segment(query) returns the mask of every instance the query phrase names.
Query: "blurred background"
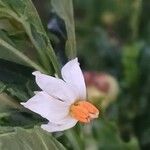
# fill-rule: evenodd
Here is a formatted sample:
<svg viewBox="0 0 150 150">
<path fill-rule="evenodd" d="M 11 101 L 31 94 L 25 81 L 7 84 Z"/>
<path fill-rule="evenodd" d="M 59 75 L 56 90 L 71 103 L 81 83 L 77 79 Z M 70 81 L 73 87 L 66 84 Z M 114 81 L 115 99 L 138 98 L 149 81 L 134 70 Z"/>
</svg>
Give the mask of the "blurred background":
<svg viewBox="0 0 150 150">
<path fill-rule="evenodd" d="M 84 137 L 77 135 L 80 140 L 85 140 L 84 143 L 87 149 L 92 150 L 97 149 L 104 150 L 115 149 L 113 150 L 124 149 L 129 149 L 133 150 L 138 149 L 146 150 L 150 149 L 150 72 L 150 0 L 101 0 L 74 0 L 74 12 L 76 28 L 76 33 L 78 56 L 81 63 L 81 66 L 84 71 L 88 91 L 89 99 L 99 107 L 101 112 L 98 120 L 93 122 L 92 126 L 85 127 Z M 41 2 L 36 0 L 35 2 L 45 25 L 49 22 L 49 31 L 57 37 L 58 40 L 52 39 L 56 50 L 60 57 L 64 55 L 63 51 L 64 43 L 66 37 L 64 25 L 62 21 L 47 8 L 49 8 L 46 1 Z"/>
<path fill-rule="evenodd" d="M 71 130 L 65 131 L 65 134 L 61 133 L 53 134 L 68 150 L 150 150 L 150 0 L 78 0 L 74 0 L 74 12 L 77 47 L 77 54 L 82 69 L 84 73 L 85 79 L 87 86 L 88 96 L 89 100 L 99 108 L 100 112 L 100 117 L 88 125 L 79 124 Z M 65 54 L 65 43 L 67 39 L 66 31 L 64 22 L 52 11 L 49 0 L 32 0 L 36 7 L 42 20 L 42 22 L 47 32 L 58 57 L 62 64 L 67 63 L 67 58 Z M 21 68 L 20 71 L 25 70 L 24 77 L 18 74 L 17 79 L 15 72 L 10 75 L 15 80 L 11 81 L 10 76 L 6 79 L 10 81 L 7 85 L 7 89 L 6 92 L 20 100 L 25 100 L 33 94 L 29 89 L 29 87 L 34 89 L 35 84 L 28 82 L 24 79 L 28 77 L 34 79 L 31 76 L 31 69 L 18 66 L 13 67 L 9 64 L 5 64 L 6 68 L 10 68 L 13 72 Z M 9 124 L 9 126 L 24 126 L 30 124 L 35 124 L 43 120 L 38 116 L 34 116 L 35 120 L 34 122 L 30 117 L 34 115 L 22 112 L 22 117 L 14 112 L 13 116 L 0 117 L 0 124 L 3 125 Z M 10 74 L 3 66 L 3 62 L 1 59 L 0 66 L 0 70 L 5 71 L 5 74 Z M 9 87 L 10 82 L 16 81 L 14 86 Z M 34 57 L 31 51 L 26 54 Z M 22 87 L 26 82 L 27 82 L 26 87 Z M 6 78 L 4 78 L 1 74 L 1 80 Z M 15 90 L 11 88 L 15 86 Z M 19 106 L 14 105 L 14 108 Z"/>
</svg>

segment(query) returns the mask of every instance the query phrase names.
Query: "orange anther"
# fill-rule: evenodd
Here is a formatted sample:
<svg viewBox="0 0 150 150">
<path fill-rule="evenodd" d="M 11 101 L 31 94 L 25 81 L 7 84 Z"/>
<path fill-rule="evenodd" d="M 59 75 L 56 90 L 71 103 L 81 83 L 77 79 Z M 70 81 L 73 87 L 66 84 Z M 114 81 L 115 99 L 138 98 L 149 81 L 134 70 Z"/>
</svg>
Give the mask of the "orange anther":
<svg viewBox="0 0 150 150">
<path fill-rule="evenodd" d="M 75 102 L 75 103 L 71 105 L 70 110 L 70 115 L 79 121 L 85 123 L 89 123 L 92 119 L 97 118 L 98 118 L 99 112 L 99 110 L 92 104 L 86 101 L 79 101 Z"/>
</svg>

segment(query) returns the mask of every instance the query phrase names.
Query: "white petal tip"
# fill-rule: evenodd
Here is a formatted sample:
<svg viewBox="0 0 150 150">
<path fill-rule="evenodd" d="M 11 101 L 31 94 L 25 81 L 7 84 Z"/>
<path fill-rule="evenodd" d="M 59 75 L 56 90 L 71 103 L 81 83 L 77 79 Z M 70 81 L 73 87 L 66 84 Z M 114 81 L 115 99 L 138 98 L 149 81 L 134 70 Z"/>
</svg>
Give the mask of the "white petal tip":
<svg viewBox="0 0 150 150">
<path fill-rule="evenodd" d="M 40 93 L 40 91 L 34 91 L 34 94 L 36 94 Z"/>
<path fill-rule="evenodd" d="M 78 58 L 76 56 L 75 60 L 78 61 Z"/>
<path fill-rule="evenodd" d="M 78 58 L 77 57 L 73 59 L 68 62 L 65 66 L 69 65 L 70 66 L 77 64 L 80 65 L 78 61 Z"/>
<path fill-rule="evenodd" d="M 51 132 L 49 128 L 49 131 L 47 128 L 47 124 L 42 124 L 41 127 L 42 129 L 48 132 Z"/>
<path fill-rule="evenodd" d="M 71 60 L 71 61 L 78 62 L 78 58 L 76 56 L 76 58 Z"/>
<path fill-rule="evenodd" d="M 36 76 L 37 75 L 42 73 L 39 71 L 34 71 L 32 74 Z"/>
<path fill-rule="evenodd" d="M 20 104 L 25 107 L 26 107 L 26 103 L 25 102 L 21 102 Z"/>
<path fill-rule="evenodd" d="M 74 62 L 78 64 L 79 66 L 80 64 L 77 57 L 74 59 Z"/>
<path fill-rule="evenodd" d="M 27 102 L 21 102 L 20 104 L 26 108 L 28 108 L 28 106 Z"/>
<path fill-rule="evenodd" d="M 19 104 L 23 105 L 26 103 L 22 102 Z"/>
</svg>

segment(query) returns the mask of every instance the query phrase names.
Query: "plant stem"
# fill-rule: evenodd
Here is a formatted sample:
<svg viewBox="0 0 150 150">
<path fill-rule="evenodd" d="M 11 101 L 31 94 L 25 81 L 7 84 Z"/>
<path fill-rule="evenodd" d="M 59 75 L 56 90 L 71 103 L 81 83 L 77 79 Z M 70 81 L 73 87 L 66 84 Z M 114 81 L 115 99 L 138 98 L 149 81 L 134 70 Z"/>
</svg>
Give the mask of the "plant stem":
<svg viewBox="0 0 150 150">
<path fill-rule="evenodd" d="M 142 0 L 134 0 L 132 4 L 133 9 L 131 17 L 130 25 L 132 30 L 132 40 L 135 40 L 138 36 L 139 21 L 140 16 L 141 12 L 141 10 Z"/>
</svg>

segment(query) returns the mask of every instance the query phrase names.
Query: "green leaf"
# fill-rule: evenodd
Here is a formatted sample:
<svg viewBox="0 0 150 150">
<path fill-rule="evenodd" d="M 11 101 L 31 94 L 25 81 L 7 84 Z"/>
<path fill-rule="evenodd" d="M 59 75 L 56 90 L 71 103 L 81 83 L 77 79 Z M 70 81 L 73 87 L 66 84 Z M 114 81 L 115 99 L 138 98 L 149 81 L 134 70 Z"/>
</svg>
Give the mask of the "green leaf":
<svg viewBox="0 0 150 150">
<path fill-rule="evenodd" d="M 5 134 L 0 134 L 0 149 L 7 150 L 65 150 L 64 146 L 60 143 L 54 138 L 51 135 L 51 134 L 37 127 L 33 128 L 35 129 L 28 129 L 30 130 L 20 128 L 16 128 L 15 127 L 14 132 L 4 133 Z"/>
<path fill-rule="evenodd" d="M 0 58 L 3 59 L 15 62 L 20 64 L 27 65 L 27 63 L 26 63 L 21 59 L 16 56 L 13 52 L 4 47 L 3 48 L 0 44 Z M 0 31 L 0 38 L 4 40 L 10 44 L 13 44 L 11 45 L 15 46 L 12 40 L 8 37 L 7 33 L 1 30 Z"/>
<path fill-rule="evenodd" d="M 9 51 L 8 56 L 7 55 L 5 52 L 3 53 L 4 50 L 5 49 L 1 48 L 3 50 L 2 52 L 2 56 L 4 56 L 0 58 L 6 57 L 4 58 L 9 59 L 10 57 L 9 55 L 13 54 L 12 56 L 12 58 L 13 56 L 12 61 L 14 57 L 13 58 L 14 54 L 17 58 L 21 58 L 19 59 L 21 60 L 25 63 L 34 68 L 37 70 L 42 71 L 40 72 L 45 72 L 45 70 L 43 68 L 33 61 L 28 57 L 17 49 L 16 48 L 13 42 L 7 37 L 5 33 L 1 31 L 0 33 L 3 33 L 1 34 L 0 35 L 0 45 L 5 48 Z"/>
<path fill-rule="evenodd" d="M 50 42 L 42 25 L 41 21 L 35 8 L 31 0 L 0 0 L 0 13 L 5 15 L 2 17 L 6 17 L 10 20 L 10 18 L 15 20 L 19 23 L 21 24 L 28 36 L 38 53 L 40 59 L 43 65 L 47 70 L 47 72 L 49 72 L 51 64 L 52 63 L 55 69 L 56 73 L 60 74 L 59 71 L 60 73 L 59 65 L 56 57 Z M 50 57 L 51 63 L 49 60 Z M 8 17 L 7 16 L 9 16 L 9 18 Z"/>
<path fill-rule="evenodd" d="M 0 81 L 0 93 L 1 93 L 5 90 L 6 86 L 3 82 Z"/>
<path fill-rule="evenodd" d="M 12 127 L 4 127 L 0 126 L 0 135 L 4 133 L 13 132 L 14 130 L 14 128 Z"/>
<path fill-rule="evenodd" d="M 7 94 L 5 93 L 1 93 L 0 96 L 0 127 L 12 127 L 17 126 L 30 127 L 30 128 L 34 126 L 34 125 L 41 124 L 41 123 L 47 121 L 40 116 L 30 111 L 19 104 L 16 99 L 11 97 Z M 1 132 L 7 132 L 5 131 L 6 130 L 2 131 L 3 129 L 0 128 Z"/>
<path fill-rule="evenodd" d="M 35 82 L 32 81 L 33 77 L 31 74 L 32 71 L 31 68 L 25 67 L 25 66 L 12 63 L 2 60 L 0 60 L 0 73 L 1 71 L 0 78 L 0 126 L 29 126 L 31 127 L 38 123 L 43 121 L 43 120 L 40 116 L 35 114 L 24 108 L 19 104 L 22 101 L 26 101 L 33 96 L 33 91 L 37 90 Z"/>
<path fill-rule="evenodd" d="M 32 81 L 33 77 L 31 73 L 32 72 L 31 68 L 26 67 L 22 65 L 20 65 L 13 63 L 10 64 L 10 62 L 2 60 L 0 60 L 0 70 L 1 74 L 0 75 L 0 91 L 1 93 L 4 92 L 8 94 L 13 97 L 17 98 L 18 101 L 25 101 L 30 98 L 33 94 L 33 91 L 36 90 L 36 86 L 35 82 Z"/>
<path fill-rule="evenodd" d="M 66 53 L 69 59 L 71 59 L 75 57 L 76 57 L 76 48 L 75 31 L 74 20 L 73 11 L 73 7 L 72 0 L 51 0 L 52 7 L 53 7 L 55 12 L 56 12 L 58 16 L 64 20 L 66 26 L 67 34 L 66 51 Z"/>
</svg>

